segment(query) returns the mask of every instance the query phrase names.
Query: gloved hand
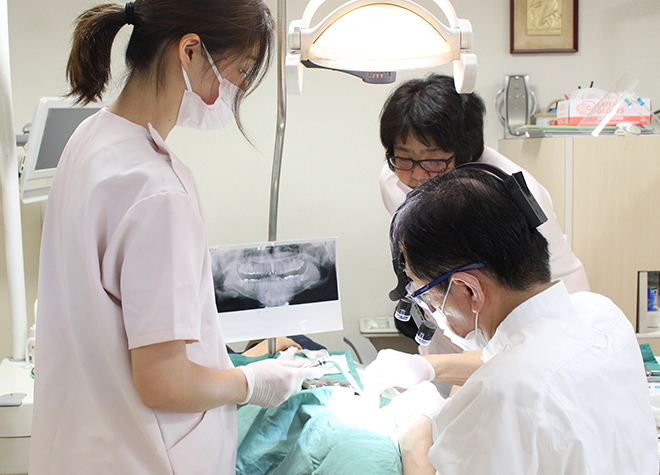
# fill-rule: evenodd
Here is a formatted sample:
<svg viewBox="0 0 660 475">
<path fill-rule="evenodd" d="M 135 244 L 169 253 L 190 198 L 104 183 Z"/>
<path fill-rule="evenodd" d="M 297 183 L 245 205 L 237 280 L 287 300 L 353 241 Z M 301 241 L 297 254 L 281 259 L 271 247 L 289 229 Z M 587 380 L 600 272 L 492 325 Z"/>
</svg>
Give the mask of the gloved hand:
<svg viewBox="0 0 660 475">
<path fill-rule="evenodd" d="M 424 358 L 420 355 L 416 355 L 405 353 L 390 349 L 384 349 L 379 352 L 376 358 L 365 370 L 365 383 L 367 386 L 365 389 L 373 394 L 379 394 L 386 389 L 393 387 L 408 388 L 424 381 L 432 381 L 435 377 L 435 372 L 433 366 Z"/>
<path fill-rule="evenodd" d="M 411 387 L 400 395 L 394 398 L 383 410 L 391 414 L 398 425 L 401 426 L 404 420 L 409 417 L 415 415 L 423 415 L 432 419 L 442 408 L 447 401 L 439 393 L 435 385 L 428 381 L 424 381 Z"/>
<path fill-rule="evenodd" d="M 247 382 L 247 398 L 240 404 L 253 404 L 265 407 L 276 407 L 300 390 L 303 379 L 319 378 L 323 376 L 324 372 L 320 367 L 308 368 L 301 368 L 305 361 L 286 361 L 271 359 L 267 359 L 239 367 L 245 374 Z"/>
</svg>

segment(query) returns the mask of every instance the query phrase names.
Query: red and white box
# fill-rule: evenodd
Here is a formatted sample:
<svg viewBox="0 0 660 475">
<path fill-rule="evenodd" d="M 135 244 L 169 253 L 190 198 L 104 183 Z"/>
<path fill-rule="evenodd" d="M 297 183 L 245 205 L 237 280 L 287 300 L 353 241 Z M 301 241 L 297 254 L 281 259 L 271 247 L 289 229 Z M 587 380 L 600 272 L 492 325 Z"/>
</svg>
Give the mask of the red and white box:
<svg viewBox="0 0 660 475">
<path fill-rule="evenodd" d="M 647 98 L 640 99 L 644 105 L 644 111 L 642 116 L 638 111 L 643 108 L 637 107 L 634 109 L 622 101 L 612 100 L 603 101 L 599 105 L 599 100 L 593 99 L 572 99 L 558 102 L 557 111 L 557 125 L 579 125 L 584 118 L 591 112 L 594 107 L 598 104 L 598 109 L 595 114 L 590 117 L 587 122 L 581 125 L 596 126 L 611 112 L 615 106 L 617 110 L 606 125 L 613 126 L 619 123 L 631 123 L 639 125 L 649 124 L 651 119 L 650 115 L 651 105 L 651 100 Z"/>
</svg>

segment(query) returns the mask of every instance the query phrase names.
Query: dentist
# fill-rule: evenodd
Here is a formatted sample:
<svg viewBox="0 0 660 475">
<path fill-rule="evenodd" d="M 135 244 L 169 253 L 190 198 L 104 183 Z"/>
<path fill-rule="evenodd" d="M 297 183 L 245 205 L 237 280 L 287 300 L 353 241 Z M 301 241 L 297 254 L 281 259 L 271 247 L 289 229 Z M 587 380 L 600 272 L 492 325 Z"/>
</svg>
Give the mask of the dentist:
<svg viewBox="0 0 660 475">
<path fill-rule="evenodd" d="M 406 405 L 421 412 L 432 406 L 436 411 L 410 418 L 402 425 L 407 427 L 399 440 L 405 474 L 461 475 L 466 474 L 654 474 L 658 471 L 657 438 L 641 353 L 632 326 L 620 309 L 604 296 L 588 292 L 569 293 L 563 280 L 552 278 L 547 240 L 537 228 L 542 221 L 531 199 L 521 199 L 516 179 L 489 165 L 489 171 L 475 169 L 483 164 L 465 164 L 412 190 L 393 218 L 390 241 L 411 280 L 408 296 L 430 313 L 442 329 L 463 349 L 481 349 L 484 364 L 468 378 L 461 390 L 442 404 L 429 404 L 429 399 L 441 397 L 435 392 L 421 393 L 420 403 Z M 416 383 L 437 378 L 433 357 L 383 350 L 365 370 L 372 384 L 381 386 L 416 387 Z"/>
</svg>

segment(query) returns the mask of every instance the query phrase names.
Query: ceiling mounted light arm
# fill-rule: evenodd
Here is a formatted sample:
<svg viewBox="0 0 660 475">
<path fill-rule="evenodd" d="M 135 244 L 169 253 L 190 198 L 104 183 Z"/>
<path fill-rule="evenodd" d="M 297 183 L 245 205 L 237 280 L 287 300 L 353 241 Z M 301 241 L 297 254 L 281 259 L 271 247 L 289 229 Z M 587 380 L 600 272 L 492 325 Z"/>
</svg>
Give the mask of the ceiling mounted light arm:
<svg viewBox="0 0 660 475">
<path fill-rule="evenodd" d="M 337 8 L 315 26 L 310 27 L 312 17 L 325 0 L 311 0 L 304 12 L 302 19 L 291 22 L 289 29 L 289 52 L 286 59 L 287 81 L 289 93 L 299 93 L 301 88 L 303 66 L 337 70 L 360 76 L 367 82 L 392 82 L 396 70 L 430 68 L 453 61 L 457 92 L 468 93 L 473 91 L 476 78 L 476 56 L 468 51 L 472 45 L 472 29 L 469 21 L 457 18 L 454 8 L 447 0 L 434 0 L 449 21 L 449 26 L 444 25 L 429 12 L 410 0 L 352 0 Z"/>
</svg>

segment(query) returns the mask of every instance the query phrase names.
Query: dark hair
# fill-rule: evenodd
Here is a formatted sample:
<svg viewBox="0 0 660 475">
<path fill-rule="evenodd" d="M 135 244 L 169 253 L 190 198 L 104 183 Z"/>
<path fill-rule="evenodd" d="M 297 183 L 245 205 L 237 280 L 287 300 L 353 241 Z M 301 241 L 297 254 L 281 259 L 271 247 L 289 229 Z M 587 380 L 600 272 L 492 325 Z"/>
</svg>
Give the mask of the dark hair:
<svg viewBox="0 0 660 475">
<path fill-rule="evenodd" d="M 130 20 L 135 25 L 125 55 L 129 74 L 140 74 L 146 77 L 155 74 L 156 84 L 164 86 L 165 52 L 187 34 L 196 32 L 213 58 L 234 58 L 254 51 L 256 58 L 247 74 L 234 103 L 237 124 L 243 133 L 238 113 L 241 100 L 254 90 L 263 79 L 271 60 L 274 31 L 274 23 L 269 10 L 262 0 L 136 0 L 132 5 L 106 4 L 89 9 L 78 17 L 73 38 L 73 44 L 67 66 L 67 74 L 71 89 L 69 95 L 84 104 L 102 99 L 102 95 L 110 79 L 110 60 L 113 41 L 119 30 Z"/>
<path fill-rule="evenodd" d="M 412 79 L 402 84 L 389 96 L 382 109 L 380 119 L 380 137 L 387 154 L 392 155 L 395 141 L 400 140 L 405 142 L 410 134 L 427 146 L 435 145 L 447 152 L 455 152 L 455 166 L 477 160 L 484 151 L 483 130 L 485 107 L 483 100 L 476 93 L 468 94 L 460 94 L 456 92 L 453 78 L 445 75 L 432 74 L 422 79 Z"/>
<path fill-rule="evenodd" d="M 502 286 L 514 290 L 524 290 L 533 284 L 549 282 L 551 278 L 547 242 L 537 229 L 531 228 L 500 180 L 488 172 L 467 168 L 460 168 L 433 178 L 409 193 L 404 203 L 395 214 L 390 229 L 390 243 L 395 255 L 403 254 L 408 270 L 419 279 L 430 281 L 461 266 L 474 263 L 480 263 L 486 265 L 481 270 L 494 279 Z M 448 280 L 439 285 L 446 291 Z"/>
</svg>

